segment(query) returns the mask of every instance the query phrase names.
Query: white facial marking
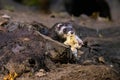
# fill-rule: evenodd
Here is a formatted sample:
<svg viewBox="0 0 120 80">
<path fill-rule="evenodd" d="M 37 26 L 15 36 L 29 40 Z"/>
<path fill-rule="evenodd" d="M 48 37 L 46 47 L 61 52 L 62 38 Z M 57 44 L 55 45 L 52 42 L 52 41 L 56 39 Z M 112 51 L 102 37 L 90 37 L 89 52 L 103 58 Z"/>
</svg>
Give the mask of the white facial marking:
<svg viewBox="0 0 120 80">
<path fill-rule="evenodd" d="M 58 29 L 62 24 L 63 23 L 60 23 L 57 25 Z"/>
<path fill-rule="evenodd" d="M 76 34 L 75 33 L 74 31 L 68 31 L 67 35 L 68 33 L 68 35 L 72 34 Z"/>
<path fill-rule="evenodd" d="M 64 26 L 62 26 L 61 30 L 60 28 L 59 34 L 64 34 L 63 31 L 66 27 Z"/>
</svg>

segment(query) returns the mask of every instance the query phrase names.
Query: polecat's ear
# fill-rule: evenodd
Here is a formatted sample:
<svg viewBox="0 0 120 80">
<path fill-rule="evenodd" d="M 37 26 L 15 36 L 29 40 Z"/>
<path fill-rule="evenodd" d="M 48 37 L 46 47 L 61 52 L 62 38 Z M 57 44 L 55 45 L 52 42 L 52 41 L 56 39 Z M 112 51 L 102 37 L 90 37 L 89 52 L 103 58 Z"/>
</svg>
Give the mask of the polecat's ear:
<svg viewBox="0 0 120 80">
<path fill-rule="evenodd" d="M 56 26 L 56 27 L 59 31 L 63 25 L 62 23 L 58 23 Z"/>
</svg>

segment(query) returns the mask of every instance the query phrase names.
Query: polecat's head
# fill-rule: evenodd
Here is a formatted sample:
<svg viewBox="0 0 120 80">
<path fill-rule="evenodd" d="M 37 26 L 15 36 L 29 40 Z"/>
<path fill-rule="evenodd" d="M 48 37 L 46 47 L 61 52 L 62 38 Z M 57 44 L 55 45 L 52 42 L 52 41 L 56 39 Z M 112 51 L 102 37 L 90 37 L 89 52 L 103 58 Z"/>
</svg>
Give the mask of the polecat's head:
<svg viewBox="0 0 120 80">
<path fill-rule="evenodd" d="M 69 33 L 74 33 L 75 32 L 73 28 L 72 24 L 68 23 L 57 23 L 55 27 L 55 32 L 56 30 L 57 34 L 64 38 L 66 38 L 66 35 Z"/>
</svg>

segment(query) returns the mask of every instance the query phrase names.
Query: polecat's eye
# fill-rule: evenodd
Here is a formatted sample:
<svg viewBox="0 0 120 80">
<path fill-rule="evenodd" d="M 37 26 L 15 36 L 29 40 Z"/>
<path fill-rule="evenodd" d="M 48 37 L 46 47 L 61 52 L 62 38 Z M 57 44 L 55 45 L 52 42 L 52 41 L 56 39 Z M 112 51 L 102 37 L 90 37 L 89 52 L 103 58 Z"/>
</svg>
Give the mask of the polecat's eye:
<svg viewBox="0 0 120 80">
<path fill-rule="evenodd" d="M 63 32 L 66 33 L 67 31 L 66 27 L 64 30 L 63 28 Z"/>
</svg>

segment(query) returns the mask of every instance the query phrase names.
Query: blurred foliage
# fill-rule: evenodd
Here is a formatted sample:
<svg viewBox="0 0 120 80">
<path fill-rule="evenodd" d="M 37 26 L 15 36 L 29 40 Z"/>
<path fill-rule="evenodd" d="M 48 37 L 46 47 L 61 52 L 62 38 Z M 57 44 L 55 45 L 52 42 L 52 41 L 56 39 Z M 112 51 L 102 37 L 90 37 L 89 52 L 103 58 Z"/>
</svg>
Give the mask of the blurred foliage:
<svg viewBox="0 0 120 80">
<path fill-rule="evenodd" d="M 19 2 L 20 2 L 25 5 L 32 6 L 36 6 L 41 9 L 41 12 L 48 13 L 50 13 L 50 9 L 49 11 L 50 7 L 50 4 L 52 0 L 23 0 L 19 1 L 21 0 L 15 0 Z"/>
<path fill-rule="evenodd" d="M 45 5 L 46 6 L 50 4 L 51 0 L 13 0 L 20 3 L 21 3 L 25 5 L 32 6 L 41 6 Z"/>
<path fill-rule="evenodd" d="M 13 11 L 15 10 L 15 7 L 9 5 L 5 5 L 3 8 L 6 10 Z"/>
<path fill-rule="evenodd" d="M 39 0 L 22 0 L 22 3 L 29 6 L 38 6 L 39 4 Z"/>
</svg>

